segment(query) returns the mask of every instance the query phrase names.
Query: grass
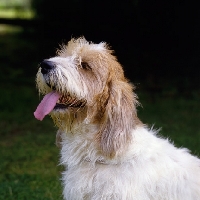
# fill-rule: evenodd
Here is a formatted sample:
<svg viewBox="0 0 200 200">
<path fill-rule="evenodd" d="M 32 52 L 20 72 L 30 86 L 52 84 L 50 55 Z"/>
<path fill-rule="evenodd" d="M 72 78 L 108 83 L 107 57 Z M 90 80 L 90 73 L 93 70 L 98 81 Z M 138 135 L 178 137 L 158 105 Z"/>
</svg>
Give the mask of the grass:
<svg viewBox="0 0 200 200">
<path fill-rule="evenodd" d="M 4 49 L 0 56 L 1 61 L 0 88 L 1 93 L 0 102 L 0 134 L 1 138 L 0 143 L 1 154 L 0 159 L 0 199 L 13 200 L 30 200 L 34 199 L 41 200 L 61 199 L 62 190 L 60 180 L 60 175 L 63 168 L 58 166 L 59 156 L 59 150 L 55 145 L 55 134 L 56 130 L 50 118 L 46 117 L 42 122 L 37 121 L 33 116 L 33 112 L 39 102 L 39 98 L 34 85 L 34 74 L 37 68 L 36 52 L 38 48 L 34 42 L 18 37 L 15 39 L 8 37 L 4 37 L 0 40 L 0 44 Z M 138 107 L 138 114 L 142 121 L 150 126 L 154 125 L 155 128 L 163 127 L 160 132 L 163 136 L 168 137 L 178 146 L 183 146 L 191 149 L 192 153 L 199 155 L 200 151 L 200 125 L 199 121 L 200 117 L 199 91 L 194 91 L 189 98 L 177 93 L 167 97 L 166 93 L 160 94 L 156 94 L 153 99 L 151 95 L 148 91 L 138 89 L 137 92 L 143 107 Z"/>
<path fill-rule="evenodd" d="M 142 92 L 140 96 L 142 107 L 139 108 L 138 112 L 139 116 L 143 121 L 145 123 L 150 127 L 153 125 L 155 129 L 162 128 L 158 134 L 168 138 L 172 141 L 174 141 L 177 147 L 185 147 L 190 149 L 194 155 L 199 155 L 200 151 L 200 123 L 199 125 L 200 113 L 198 111 L 200 108 L 198 97 L 196 97 L 195 93 L 193 97 L 189 98 L 180 95 L 179 97 L 168 97 L 160 95 L 156 97 L 154 101 L 151 101 L 149 93 Z"/>
<path fill-rule="evenodd" d="M 20 27 L 16 27 L 18 26 L 14 27 L 8 25 L 2 24 L 0 26 L 0 33 L 1 35 L 9 33 L 14 33 L 12 32 L 18 33 L 22 31 L 22 28 Z"/>
<path fill-rule="evenodd" d="M 56 146 L 54 145 L 55 141 L 55 132 L 56 130 L 53 126 L 50 119 L 46 119 L 41 123 L 33 118 L 33 112 L 38 102 L 38 96 L 34 88 L 29 86 L 23 86 L 5 85 L 1 90 L 4 98 L 1 98 L 0 107 L 1 110 L 0 115 L 1 120 L 0 123 L 1 137 L 0 146 L 1 150 L 0 165 L 0 199 L 57 199 L 61 199 L 61 187 L 59 179 L 60 177 L 61 166 L 58 166 L 59 152 Z"/>
<path fill-rule="evenodd" d="M 34 18 L 35 15 L 33 11 L 31 10 L 27 10 L 27 9 L 25 10 L 13 8 L 5 9 L 0 8 L 0 18 L 17 18 L 26 19 L 30 19 Z"/>
</svg>

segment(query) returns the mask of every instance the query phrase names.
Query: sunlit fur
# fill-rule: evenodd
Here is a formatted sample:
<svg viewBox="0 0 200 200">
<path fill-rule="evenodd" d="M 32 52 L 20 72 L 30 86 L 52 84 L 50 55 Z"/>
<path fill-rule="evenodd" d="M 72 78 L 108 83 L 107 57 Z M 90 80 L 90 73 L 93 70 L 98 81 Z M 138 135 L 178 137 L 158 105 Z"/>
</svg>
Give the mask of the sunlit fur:
<svg viewBox="0 0 200 200">
<path fill-rule="evenodd" d="M 107 45 L 103 42 L 99 44 L 95 44 L 88 42 L 83 38 L 73 39 L 66 45 L 62 45 L 56 56 L 48 60 L 56 63 L 56 67 L 47 74 L 43 75 L 39 68 L 36 79 L 37 86 L 41 94 L 46 94 L 50 92 L 54 89 L 61 94 L 69 94 L 74 97 L 84 100 L 86 103 L 84 107 L 53 110 L 50 114 L 59 129 L 57 135 L 57 143 L 61 148 L 61 164 L 65 166 L 65 170 L 62 175 L 63 187 L 63 195 L 66 200 L 200 200 L 200 160 L 189 154 L 187 149 L 179 149 L 175 147 L 166 139 L 159 138 L 154 130 L 149 129 L 138 119 L 136 111 L 137 98 L 133 91 L 134 87 L 124 76 L 123 69 Z M 51 88 L 47 84 L 51 85 Z"/>
</svg>

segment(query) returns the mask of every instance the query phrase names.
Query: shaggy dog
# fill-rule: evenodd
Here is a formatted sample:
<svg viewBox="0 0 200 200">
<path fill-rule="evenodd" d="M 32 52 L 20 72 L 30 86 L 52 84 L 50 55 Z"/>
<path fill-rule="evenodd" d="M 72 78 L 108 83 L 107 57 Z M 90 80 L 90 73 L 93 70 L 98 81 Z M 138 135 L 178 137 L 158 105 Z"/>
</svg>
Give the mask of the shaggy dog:
<svg viewBox="0 0 200 200">
<path fill-rule="evenodd" d="M 160 138 L 156 135 L 156 131 L 149 129 L 138 119 L 136 110 L 137 98 L 133 91 L 133 86 L 124 76 L 123 69 L 112 52 L 105 43 L 95 44 L 87 41 L 83 38 L 73 39 L 66 45 L 62 45 L 56 56 L 45 60 L 41 63 L 37 74 L 36 81 L 39 92 L 45 96 L 37 108 L 34 114 L 37 119 L 42 120 L 49 112 L 55 124 L 59 127 L 57 135 L 57 142 L 61 147 L 61 164 L 65 166 L 65 170 L 62 175 L 63 187 L 63 195 L 65 200 L 200 200 L 200 160 L 189 154 L 187 149 L 177 148 L 170 144 L 168 140 Z"/>
</svg>

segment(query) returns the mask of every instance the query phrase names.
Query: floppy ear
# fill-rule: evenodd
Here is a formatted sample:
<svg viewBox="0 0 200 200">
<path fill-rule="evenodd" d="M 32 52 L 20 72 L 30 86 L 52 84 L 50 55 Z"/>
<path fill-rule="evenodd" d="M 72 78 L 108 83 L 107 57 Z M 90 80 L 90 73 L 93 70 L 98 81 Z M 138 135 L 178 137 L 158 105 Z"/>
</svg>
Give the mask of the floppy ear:
<svg viewBox="0 0 200 200">
<path fill-rule="evenodd" d="M 136 104 L 137 102 L 136 97 L 133 92 L 133 87 L 126 81 L 118 80 L 109 82 L 109 96 L 105 110 L 104 116 L 101 129 L 98 136 L 102 153 L 106 156 L 111 158 L 121 153 L 127 146 L 131 142 L 132 138 L 131 132 L 134 127 L 139 121 L 137 117 L 136 108 Z"/>
</svg>

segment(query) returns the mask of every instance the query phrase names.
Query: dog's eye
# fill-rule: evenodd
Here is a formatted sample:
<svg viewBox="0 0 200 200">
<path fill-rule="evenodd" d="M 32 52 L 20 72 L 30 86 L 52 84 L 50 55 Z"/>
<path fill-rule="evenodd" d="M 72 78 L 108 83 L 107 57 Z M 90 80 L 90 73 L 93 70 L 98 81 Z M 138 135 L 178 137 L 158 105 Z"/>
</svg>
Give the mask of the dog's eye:
<svg viewBox="0 0 200 200">
<path fill-rule="evenodd" d="M 91 70 L 91 67 L 87 64 L 89 63 L 84 62 L 81 62 L 81 66 L 82 68 L 87 70 L 87 69 Z"/>
</svg>

